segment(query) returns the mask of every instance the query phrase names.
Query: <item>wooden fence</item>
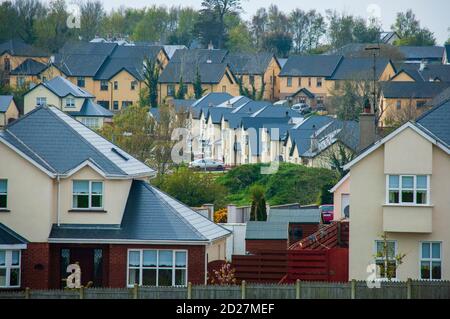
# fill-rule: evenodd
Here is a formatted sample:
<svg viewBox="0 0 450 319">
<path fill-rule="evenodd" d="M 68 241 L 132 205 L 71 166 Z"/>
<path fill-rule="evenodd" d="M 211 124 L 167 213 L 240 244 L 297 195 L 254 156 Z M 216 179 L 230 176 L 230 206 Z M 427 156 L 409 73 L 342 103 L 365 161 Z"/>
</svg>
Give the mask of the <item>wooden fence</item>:
<svg viewBox="0 0 450 319">
<path fill-rule="evenodd" d="M 244 281 L 241 285 L 229 286 L 193 286 L 189 284 L 188 287 L 136 287 L 129 289 L 96 288 L 71 290 L 33 290 L 27 289 L 23 291 L 0 291 L 0 299 L 236 299 L 361 299 L 450 299 L 450 281 L 429 282 L 408 280 L 407 282 L 392 282 L 382 283 L 380 288 L 369 288 L 364 281 L 353 281 L 345 283 L 317 282 L 304 282 L 298 281 L 292 285 L 248 284 Z"/>
</svg>

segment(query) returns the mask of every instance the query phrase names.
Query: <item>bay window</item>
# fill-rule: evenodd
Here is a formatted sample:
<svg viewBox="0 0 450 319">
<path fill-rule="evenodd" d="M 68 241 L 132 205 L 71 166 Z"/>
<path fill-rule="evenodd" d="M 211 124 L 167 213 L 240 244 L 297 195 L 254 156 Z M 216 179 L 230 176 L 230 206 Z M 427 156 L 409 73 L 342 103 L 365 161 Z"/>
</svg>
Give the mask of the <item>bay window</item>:
<svg viewBox="0 0 450 319">
<path fill-rule="evenodd" d="M 429 205 L 430 192 L 429 181 L 429 176 L 425 175 L 387 175 L 387 203 L 390 204 L 422 205 Z"/>
<path fill-rule="evenodd" d="M 103 182 L 81 180 L 73 181 L 73 209 L 103 209 Z"/>
<path fill-rule="evenodd" d="M 5 179 L 0 179 L 0 209 L 6 209 L 7 207 L 7 180 Z"/>
<path fill-rule="evenodd" d="M 187 251 L 181 250 L 129 250 L 128 255 L 128 286 L 132 286 L 136 284 L 143 286 L 187 286 Z"/>
<path fill-rule="evenodd" d="M 21 254 L 20 250 L 0 250 L 0 288 L 20 288 L 20 259 Z"/>
<path fill-rule="evenodd" d="M 442 251 L 440 242 L 421 242 L 421 260 L 420 267 L 421 279 L 426 280 L 442 280 L 442 261 L 441 257 Z"/>
</svg>

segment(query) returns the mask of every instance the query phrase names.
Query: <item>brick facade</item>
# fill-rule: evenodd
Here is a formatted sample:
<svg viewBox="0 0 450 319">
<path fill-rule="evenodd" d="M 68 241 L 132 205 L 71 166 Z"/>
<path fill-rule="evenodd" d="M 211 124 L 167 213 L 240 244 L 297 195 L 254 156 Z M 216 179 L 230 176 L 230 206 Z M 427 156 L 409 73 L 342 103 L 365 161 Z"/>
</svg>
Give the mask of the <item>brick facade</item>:
<svg viewBox="0 0 450 319">
<path fill-rule="evenodd" d="M 86 248 L 102 248 L 104 252 L 103 283 L 104 287 L 119 288 L 123 288 L 127 286 L 127 255 L 128 249 L 165 249 L 188 250 L 188 282 L 195 284 L 205 284 L 205 246 L 175 245 L 168 246 L 164 245 L 119 245 L 115 244 L 105 245 L 89 245 L 34 243 L 29 243 L 26 250 L 22 250 L 21 284 L 22 288 L 28 287 L 32 289 L 56 289 L 60 288 L 61 280 L 64 276 L 60 270 L 60 249 L 64 247 L 67 248 L 75 248 L 79 247 Z"/>
</svg>

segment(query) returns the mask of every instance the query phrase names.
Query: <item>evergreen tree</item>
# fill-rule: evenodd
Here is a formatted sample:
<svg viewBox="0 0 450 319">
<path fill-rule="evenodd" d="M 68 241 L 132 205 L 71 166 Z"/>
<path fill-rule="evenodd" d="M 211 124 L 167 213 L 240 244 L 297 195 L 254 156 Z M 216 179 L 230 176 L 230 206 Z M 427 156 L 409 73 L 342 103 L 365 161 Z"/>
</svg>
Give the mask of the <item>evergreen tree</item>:
<svg viewBox="0 0 450 319">
<path fill-rule="evenodd" d="M 200 99 L 205 91 L 202 87 L 201 77 L 198 69 L 197 67 L 195 80 L 193 84 L 194 94 L 196 99 Z"/>
<path fill-rule="evenodd" d="M 185 98 L 186 91 L 186 87 L 183 81 L 183 77 L 180 77 L 178 90 L 175 95 L 176 99 L 179 99 L 184 100 Z"/>
<path fill-rule="evenodd" d="M 267 221 L 266 201 L 265 198 L 265 191 L 263 187 L 259 185 L 255 185 L 250 189 L 252 199 L 251 214 L 251 221 Z"/>
<path fill-rule="evenodd" d="M 146 57 L 144 61 L 144 82 L 148 90 L 148 99 L 149 105 L 153 108 L 158 106 L 158 83 L 160 71 L 157 62 Z"/>
</svg>

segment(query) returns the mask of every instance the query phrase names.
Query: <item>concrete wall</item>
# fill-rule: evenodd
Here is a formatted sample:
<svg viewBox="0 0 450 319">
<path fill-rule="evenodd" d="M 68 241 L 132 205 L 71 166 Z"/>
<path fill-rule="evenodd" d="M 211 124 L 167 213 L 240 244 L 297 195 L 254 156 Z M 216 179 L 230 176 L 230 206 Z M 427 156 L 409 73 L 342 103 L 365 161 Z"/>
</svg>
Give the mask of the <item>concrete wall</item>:
<svg viewBox="0 0 450 319">
<path fill-rule="evenodd" d="M 245 255 L 246 253 L 245 245 L 246 225 L 245 223 L 228 223 L 226 224 L 221 224 L 222 226 L 231 231 L 232 231 L 232 235 L 227 238 L 226 243 L 226 260 L 231 261 L 233 255 Z"/>
</svg>

